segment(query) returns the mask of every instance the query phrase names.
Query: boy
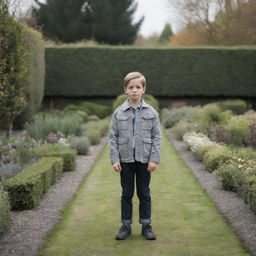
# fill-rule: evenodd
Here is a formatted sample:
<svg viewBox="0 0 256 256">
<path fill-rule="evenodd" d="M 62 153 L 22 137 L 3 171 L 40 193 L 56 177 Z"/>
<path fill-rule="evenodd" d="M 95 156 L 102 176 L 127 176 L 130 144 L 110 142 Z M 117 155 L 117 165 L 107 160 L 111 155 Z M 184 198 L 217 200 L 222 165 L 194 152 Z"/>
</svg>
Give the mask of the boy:
<svg viewBox="0 0 256 256">
<path fill-rule="evenodd" d="M 134 181 L 136 175 L 136 189 L 139 200 L 139 221 L 142 225 L 142 234 L 146 239 L 151 240 L 156 239 L 156 234 L 152 231 L 151 222 L 151 207 L 150 184 L 151 172 L 155 170 L 160 160 L 161 135 L 159 119 L 157 111 L 150 105 L 140 98 L 145 93 L 146 87 L 146 79 L 140 72 L 131 72 L 126 75 L 124 79 L 124 90 L 129 98 L 119 107 L 113 113 L 110 127 L 109 138 L 110 155 L 112 166 L 115 171 L 120 173 L 120 178 L 122 190 L 121 203 L 121 217 L 122 225 L 115 238 L 117 240 L 122 240 L 131 234 L 132 212 L 132 198 L 134 194 Z"/>
</svg>

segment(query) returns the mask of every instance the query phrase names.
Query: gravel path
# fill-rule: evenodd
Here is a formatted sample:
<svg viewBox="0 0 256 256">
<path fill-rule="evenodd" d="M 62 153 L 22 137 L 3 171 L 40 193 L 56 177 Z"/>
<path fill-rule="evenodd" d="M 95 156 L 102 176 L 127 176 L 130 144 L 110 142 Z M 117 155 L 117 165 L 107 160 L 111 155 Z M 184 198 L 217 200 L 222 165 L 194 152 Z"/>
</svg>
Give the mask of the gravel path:
<svg viewBox="0 0 256 256">
<path fill-rule="evenodd" d="M 192 171 L 195 176 L 201 185 L 210 196 L 213 200 L 219 209 L 222 214 L 238 236 L 243 242 L 245 246 L 250 252 L 252 256 L 256 256 L 256 215 L 242 199 L 238 197 L 236 193 L 224 190 L 220 183 L 214 175 L 206 170 L 203 164 L 198 160 L 194 156 L 192 152 L 188 150 L 185 144 L 181 141 L 176 140 L 170 132 L 166 130 L 169 138 L 176 150 L 180 155 L 183 160 Z"/>
<path fill-rule="evenodd" d="M 14 211 L 11 212 L 12 218 L 12 224 L 10 230 L 4 235 L 0 241 L 0 256 L 35 256 L 39 247 L 43 244 L 45 236 L 52 230 L 61 217 L 61 211 L 76 192 L 85 175 L 89 172 L 94 163 L 107 141 L 107 137 L 103 137 L 98 145 L 92 146 L 90 148 L 89 155 L 85 156 L 78 156 L 76 170 L 73 172 L 64 172 L 60 180 L 52 186 L 44 196 L 38 206 L 32 210 Z"/>
</svg>

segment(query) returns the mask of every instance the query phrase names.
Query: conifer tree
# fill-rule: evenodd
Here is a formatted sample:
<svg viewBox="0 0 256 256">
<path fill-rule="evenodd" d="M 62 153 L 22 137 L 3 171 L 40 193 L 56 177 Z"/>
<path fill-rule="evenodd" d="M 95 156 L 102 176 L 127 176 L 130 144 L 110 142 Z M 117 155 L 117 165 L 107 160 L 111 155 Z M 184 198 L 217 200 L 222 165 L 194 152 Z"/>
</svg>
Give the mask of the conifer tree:
<svg viewBox="0 0 256 256">
<path fill-rule="evenodd" d="M 142 17 L 136 24 L 132 24 L 133 15 L 137 8 L 137 3 L 134 2 L 134 0 L 90 0 L 88 6 L 88 13 L 90 10 L 92 17 L 92 35 L 95 40 L 99 42 L 113 45 L 122 44 L 132 44 L 135 40 L 139 29 L 145 17 Z"/>
<path fill-rule="evenodd" d="M 168 43 L 170 40 L 170 38 L 173 34 L 173 32 L 170 24 L 167 23 L 164 28 L 159 38 L 159 42 L 163 44 Z"/>
<path fill-rule="evenodd" d="M 87 1 L 83 0 L 47 0 L 45 4 L 38 1 L 40 0 L 35 0 L 39 8 L 34 8 L 33 11 L 37 21 L 37 25 L 41 27 L 44 34 L 48 37 L 52 39 L 57 40 L 64 42 L 72 42 L 91 37 L 91 31 L 90 12 L 86 12 Z"/>
</svg>

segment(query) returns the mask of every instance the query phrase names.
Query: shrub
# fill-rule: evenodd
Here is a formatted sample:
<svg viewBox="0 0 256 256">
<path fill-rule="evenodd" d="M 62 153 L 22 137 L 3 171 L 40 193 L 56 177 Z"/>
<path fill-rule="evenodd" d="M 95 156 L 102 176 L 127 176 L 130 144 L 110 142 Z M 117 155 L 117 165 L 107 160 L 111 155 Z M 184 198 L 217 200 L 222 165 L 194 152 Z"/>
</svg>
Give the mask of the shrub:
<svg viewBox="0 0 256 256">
<path fill-rule="evenodd" d="M 252 122 L 250 122 L 249 125 L 248 130 L 248 134 L 245 140 L 246 145 L 254 147 L 256 147 L 256 121 Z"/>
<path fill-rule="evenodd" d="M 217 142 L 217 143 L 221 143 L 222 142 L 226 144 L 230 144 L 231 142 L 231 135 L 229 130 L 227 126 L 228 125 L 217 125 L 211 128 L 210 129 L 209 136 L 211 140 Z"/>
<path fill-rule="evenodd" d="M 221 110 L 223 111 L 227 110 L 231 110 L 234 114 L 238 115 L 243 114 L 246 112 L 247 108 L 247 104 L 244 100 L 240 100 L 239 99 L 235 100 L 229 100 L 221 101 L 217 103 Z"/>
<path fill-rule="evenodd" d="M 50 132 L 55 133 L 60 132 L 66 135 L 74 134 L 74 135 L 79 133 L 80 132 L 79 128 L 81 123 L 83 122 L 83 118 L 78 114 L 66 112 L 56 111 L 55 112 L 47 113 L 40 113 L 34 116 L 33 123 L 32 121 L 29 125 L 28 122 L 25 126 L 26 131 L 34 138 L 37 139 L 46 139 L 46 137 Z"/>
<path fill-rule="evenodd" d="M 62 158 L 51 158 L 43 158 L 38 161 L 25 169 L 14 177 L 3 181 L 4 188 L 8 193 L 10 201 L 11 207 L 13 210 L 17 210 L 30 209 L 36 206 L 43 195 L 48 189 L 60 176 L 62 172 L 63 162 Z"/>
<path fill-rule="evenodd" d="M 10 208 L 10 204 L 9 200 L 8 195 L 3 189 L 1 182 L 0 184 L 0 236 L 2 236 L 8 229 L 10 225 L 11 221 Z"/>
<path fill-rule="evenodd" d="M 26 98 L 27 104 L 23 112 L 15 119 L 14 123 L 16 127 L 23 128 L 24 122 L 29 122 L 39 109 L 40 109 L 43 98 L 44 93 L 45 77 L 45 47 L 43 38 L 41 33 L 28 27 L 23 24 L 23 45 L 27 51 L 26 58 L 25 62 L 29 73 L 29 77 L 28 82 L 24 84 L 24 91 Z"/>
<path fill-rule="evenodd" d="M 164 110 L 161 112 L 162 119 L 162 123 L 165 128 L 169 128 L 174 126 L 174 125 L 180 121 L 195 122 L 196 122 L 197 119 L 201 110 L 201 108 L 199 107 L 189 107 L 185 106 L 185 107 L 178 108 L 174 108 L 170 110 L 166 109 L 162 109 Z"/>
<path fill-rule="evenodd" d="M 159 107 L 158 102 L 152 95 L 144 94 L 142 96 L 142 100 L 143 98 L 145 102 L 149 104 L 158 111 L 159 111 Z M 114 112 L 116 108 L 123 104 L 127 99 L 128 98 L 126 94 L 122 94 L 118 96 L 113 103 L 112 110 Z"/>
<path fill-rule="evenodd" d="M 181 140 L 182 140 L 182 138 L 185 134 L 193 131 L 196 132 L 197 130 L 196 124 L 181 120 L 182 121 L 180 121 L 173 126 L 175 127 L 170 128 L 170 130 L 173 134 L 176 139 Z"/>
<path fill-rule="evenodd" d="M 111 107 L 99 104 L 98 104 L 91 102 L 84 102 L 80 104 L 88 114 L 89 115 L 95 115 L 99 117 L 101 119 L 106 117 L 110 115 L 111 115 Z"/>
<path fill-rule="evenodd" d="M 22 112 L 26 105 L 26 101 L 24 93 L 24 86 L 28 81 L 28 72 L 26 63 L 25 59 L 26 59 L 27 52 L 24 47 L 23 40 L 22 25 L 17 22 L 11 17 L 8 16 L 1 13 L 0 18 L 0 75 L 0 103 L 1 107 L 0 110 L 1 121 L 0 126 L 7 130 L 7 135 L 10 136 L 13 124 L 14 118 Z"/>
<path fill-rule="evenodd" d="M 241 119 L 235 118 L 233 118 L 228 122 L 227 127 L 230 134 L 230 144 L 237 146 L 242 146 L 246 144 L 246 138 L 248 137 L 249 131 L 249 125 L 248 121 Z"/>
<path fill-rule="evenodd" d="M 186 133 L 183 137 L 183 140 L 184 142 L 190 150 L 198 156 L 198 151 L 201 149 L 202 154 L 206 153 L 202 151 L 202 147 L 206 148 L 206 146 L 216 145 L 217 144 L 213 142 L 209 140 L 209 139 L 205 134 L 193 132 L 188 132 L 190 133 Z"/>
<path fill-rule="evenodd" d="M 219 166 L 227 161 L 231 158 L 231 154 L 225 147 L 220 145 L 215 145 L 217 146 L 208 148 L 208 151 L 204 154 L 203 158 L 203 162 L 208 170 L 212 172 L 213 171 L 219 167 Z"/>
<path fill-rule="evenodd" d="M 108 118 L 103 119 L 98 121 L 90 121 L 82 125 L 81 126 L 81 130 L 83 135 L 88 137 L 92 145 L 98 144 L 100 140 L 101 137 L 105 136 L 107 131 L 108 131 L 110 119 Z"/>
<path fill-rule="evenodd" d="M 208 127 L 210 127 L 217 124 L 222 124 L 224 123 L 231 118 L 232 114 L 231 115 L 231 111 L 227 110 L 228 111 L 223 111 L 219 108 L 217 104 L 213 103 L 209 104 L 208 104 L 203 107 L 202 110 L 200 117 L 200 121 L 208 125 Z"/>
<path fill-rule="evenodd" d="M 249 194 L 250 186 L 256 182 L 255 176 L 256 172 L 256 152 L 249 149 L 243 148 L 239 148 L 232 151 L 232 158 L 222 165 L 218 167 L 215 173 L 221 179 L 222 185 L 224 189 L 229 190 L 236 192 L 248 203 L 248 198 Z"/>
<path fill-rule="evenodd" d="M 86 155 L 88 153 L 90 145 L 90 141 L 88 137 L 84 136 L 82 137 L 73 137 L 70 142 L 71 149 L 72 148 L 76 149 L 76 151 L 77 151 L 79 155 Z"/>
<path fill-rule="evenodd" d="M 76 162 L 76 156 L 77 152 L 73 149 L 68 148 L 58 144 L 45 144 L 41 146 L 34 149 L 35 155 L 38 157 L 59 157 L 63 159 L 63 171 L 73 171 L 75 170 Z"/>
</svg>

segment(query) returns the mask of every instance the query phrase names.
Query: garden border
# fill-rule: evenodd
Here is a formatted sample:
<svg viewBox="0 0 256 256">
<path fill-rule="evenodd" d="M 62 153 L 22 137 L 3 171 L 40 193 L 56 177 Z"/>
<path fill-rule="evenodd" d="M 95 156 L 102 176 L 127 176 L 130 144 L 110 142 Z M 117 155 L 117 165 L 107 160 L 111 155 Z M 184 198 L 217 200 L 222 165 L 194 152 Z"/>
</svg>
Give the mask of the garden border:
<svg viewBox="0 0 256 256">
<path fill-rule="evenodd" d="M 193 152 L 189 151 L 186 146 L 184 142 L 176 140 L 169 130 L 165 129 L 166 133 L 169 139 L 173 145 L 175 149 L 179 154 L 182 159 L 193 173 L 202 187 L 209 195 L 215 203 L 219 210 L 222 215 L 223 215 L 234 231 L 241 240 L 246 248 L 248 249 L 252 256 L 256 256 L 256 215 L 250 208 L 236 193 L 229 191 L 224 190 L 216 177 L 206 169 L 202 162 L 195 158 Z"/>
<path fill-rule="evenodd" d="M 11 211 L 11 215 L 12 219 L 11 226 L 8 232 L 6 232 L 0 240 L 0 256 L 36 256 L 39 248 L 43 245 L 46 235 L 51 231 L 61 218 L 62 214 L 62 210 L 71 199 L 78 189 L 85 176 L 92 168 L 100 153 L 103 149 L 107 142 L 107 137 L 102 137 L 99 144 L 90 147 L 89 155 L 83 156 L 78 156 L 76 170 L 73 172 L 64 172 L 60 179 L 55 184 L 50 187 L 48 191 L 40 201 L 39 205 L 31 210 Z"/>
</svg>

